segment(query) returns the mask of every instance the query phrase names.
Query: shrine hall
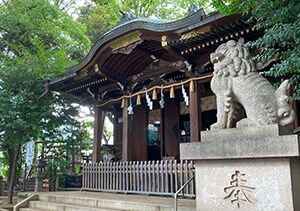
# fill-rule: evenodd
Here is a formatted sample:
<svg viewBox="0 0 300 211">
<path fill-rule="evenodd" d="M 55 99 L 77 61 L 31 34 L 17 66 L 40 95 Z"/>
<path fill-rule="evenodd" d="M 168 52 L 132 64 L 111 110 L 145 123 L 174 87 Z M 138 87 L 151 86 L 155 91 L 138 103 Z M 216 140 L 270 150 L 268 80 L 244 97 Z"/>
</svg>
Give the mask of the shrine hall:
<svg viewBox="0 0 300 211">
<path fill-rule="evenodd" d="M 131 162 L 141 164 L 145 162 L 145 168 L 161 168 L 154 165 L 153 161 L 171 160 L 180 162 L 179 144 L 185 142 L 201 142 L 201 131 L 208 130 L 211 124 L 217 121 L 216 98 L 210 87 L 210 83 L 213 73 L 213 66 L 210 60 L 210 54 L 215 51 L 218 46 L 230 40 L 236 40 L 243 39 L 245 43 L 258 39 L 264 33 L 256 30 L 250 22 L 240 15 L 227 16 L 217 13 L 206 14 L 202 8 L 191 13 L 186 17 L 180 20 L 172 21 L 126 16 L 126 14 L 117 26 L 100 37 L 87 55 L 79 64 L 67 69 L 66 74 L 61 77 L 50 80 L 47 85 L 49 90 L 66 93 L 73 96 L 83 105 L 93 107 L 94 117 L 93 163 L 101 165 L 101 142 L 105 116 L 109 115 L 113 123 L 113 144 L 116 150 L 116 161 L 128 162 L 120 166 L 120 174 L 126 172 L 127 178 Z M 118 188 L 113 185 L 109 188 L 100 186 L 88 187 L 90 183 L 84 179 L 83 186 L 90 190 L 99 189 L 113 189 L 142 192 L 144 189 L 129 189 L 130 182 L 122 183 L 128 185 Z M 271 60 L 265 63 L 257 63 L 256 67 L 262 74 L 269 69 L 277 61 Z M 177 186 L 173 190 L 173 183 L 168 182 L 170 189 L 164 189 L 164 192 L 173 194 Z M 149 193 L 158 192 L 154 187 L 147 187 L 145 192 Z M 294 129 L 299 126 L 299 111 L 294 125 Z M 294 101 L 293 107 L 296 111 L 300 107 Z M 187 168 L 191 164 L 187 165 L 179 168 Z M 171 177 L 166 176 L 166 181 Z M 169 163 L 165 163 L 168 169 Z M 170 170 L 171 174 L 176 170 Z M 260 52 L 251 52 L 255 54 Z"/>
</svg>

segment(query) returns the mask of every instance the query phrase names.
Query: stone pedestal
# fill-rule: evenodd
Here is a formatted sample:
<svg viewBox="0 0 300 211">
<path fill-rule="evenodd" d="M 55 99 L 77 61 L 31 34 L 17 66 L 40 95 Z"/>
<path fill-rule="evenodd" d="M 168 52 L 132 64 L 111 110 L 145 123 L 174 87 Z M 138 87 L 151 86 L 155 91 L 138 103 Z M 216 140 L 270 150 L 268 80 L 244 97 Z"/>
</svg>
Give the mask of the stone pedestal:
<svg viewBox="0 0 300 211">
<path fill-rule="evenodd" d="M 31 176 L 35 179 L 35 186 L 34 191 L 37 192 L 41 192 L 43 189 L 43 185 L 44 173 L 45 163 L 43 161 L 39 160 L 37 161 L 33 164 L 34 165 L 32 166 L 36 168 L 36 172 Z"/>
<path fill-rule="evenodd" d="M 229 211 L 238 210 L 285 211 L 300 210 L 300 176 L 299 139 L 297 135 L 288 135 L 288 131 L 275 125 L 258 127 L 238 129 L 238 128 L 214 131 L 207 131 L 202 133 L 202 142 L 181 144 L 180 149 L 181 159 L 195 160 L 196 172 L 196 189 L 197 211 L 211 211 L 224 210 Z"/>
<path fill-rule="evenodd" d="M 43 188 L 43 181 L 44 175 L 34 175 L 32 176 L 35 180 L 34 192 L 42 192 Z"/>
</svg>

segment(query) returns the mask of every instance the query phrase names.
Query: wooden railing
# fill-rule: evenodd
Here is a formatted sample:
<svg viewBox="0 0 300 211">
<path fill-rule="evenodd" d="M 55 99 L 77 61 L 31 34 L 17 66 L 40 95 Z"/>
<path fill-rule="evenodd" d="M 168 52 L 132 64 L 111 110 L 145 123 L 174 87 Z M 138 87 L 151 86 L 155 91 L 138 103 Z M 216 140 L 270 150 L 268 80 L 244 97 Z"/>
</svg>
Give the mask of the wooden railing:
<svg viewBox="0 0 300 211">
<path fill-rule="evenodd" d="M 99 191 L 107 191 L 129 193 L 136 193 L 160 195 L 174 195 L 178 189 L 190 179 L 194 174 L 194 165 L 192 161 L 182 161 L 178 162 L 175 160 L 163 160 L 159 161 L 144 161 L 122 162 L 95 163 L 85 164 L 83 166 L 83 185 L 82 190 Z M 185 187 L 181 193 L 182 196 L 195 197 L 195 186 L 194 182 L 192 182 Z"/>
</svg>

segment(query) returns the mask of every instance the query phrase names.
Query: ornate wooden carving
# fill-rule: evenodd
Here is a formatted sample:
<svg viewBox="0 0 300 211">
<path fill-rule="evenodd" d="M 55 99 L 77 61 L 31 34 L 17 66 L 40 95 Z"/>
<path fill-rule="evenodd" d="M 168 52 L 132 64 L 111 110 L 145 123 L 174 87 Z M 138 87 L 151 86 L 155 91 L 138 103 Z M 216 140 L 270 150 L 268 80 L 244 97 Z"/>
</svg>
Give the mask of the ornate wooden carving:
<svg viewBox="0 0 300 211">
<path fill-rule="evenodd" d="M 132 76 L 129 80 L 133 82 L 131 83 L 137 83 L 141 81 L 146 80 L 150 78 L 155 78 L 160 76 L 164 74 L 166 74 L 177 71 L 182 71 L 187 72 L 188 70 L 186 63 L 180 60 L 175 62 L 171 62 L 163 60 L 156 60 L 152 62 L 144 71 Z"/>
<path fill-rule="evenodd" d="M 203 26 L 200 28 L 196 29 L 184 34 L 182 34 L 180 39 L 182 40 L 184 39 L 188 39 L 196 36 L 200 34 L 203 34 L 207 32 L 211 29 L 211 26 L 209 25 L 205 25 L 207 26 Z"/>
<path fill-rule="evenodd" d="M 143 42 L 143 40 L 138 40 L 140 41 L 135 42 L 124 47 L 119 49 L 117 49 L 111 52 L 114 54 L 119 54 L 117 53 L 126 54 L 130 54 L 137 46 Z"/>
<path fill-rule="evenodd" d="M 113 52 L 119 49 L 121 49 L 130 45 L 138 42 L 142 40 L 141 37 L 141 32 L 137 31 L 133 32 L 114 41 L 110 43 L 110 48 L 111 46 L 112 52 Z"/>
</svg>

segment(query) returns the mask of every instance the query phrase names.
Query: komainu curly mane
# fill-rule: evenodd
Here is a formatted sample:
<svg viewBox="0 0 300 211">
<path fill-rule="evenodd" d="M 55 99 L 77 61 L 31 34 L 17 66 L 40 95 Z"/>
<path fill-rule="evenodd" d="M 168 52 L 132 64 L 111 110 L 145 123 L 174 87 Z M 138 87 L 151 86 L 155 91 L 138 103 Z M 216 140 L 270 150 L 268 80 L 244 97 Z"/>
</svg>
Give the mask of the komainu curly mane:
<svg viewBox="0 0 300 211">
<path fill-rule="evenodd" d="M 214 129 L 230 128 L 235 126 L 240 127 L 244 126 L 257 125 L 279 124 L 284 126 L 293 122 L 295 114 L 290 105 L 288 94 L 289 85 L 287 80 L 283 82 L 276 91 L 273 85 L 257 72 L 252 58 L 247 48 L 246 48 L 241 40 L 237 41 L 231 40 L 219 46 L 215 52 L 211 54 L 211 61 L 214 66 L 214 75 L 211 82 L 212 91 L 217 95 L 217 122 L 210 127 Z M 243 107 L 246 113 L 247 117 L 239 121 L 241 106 Z"/>
</svg>

